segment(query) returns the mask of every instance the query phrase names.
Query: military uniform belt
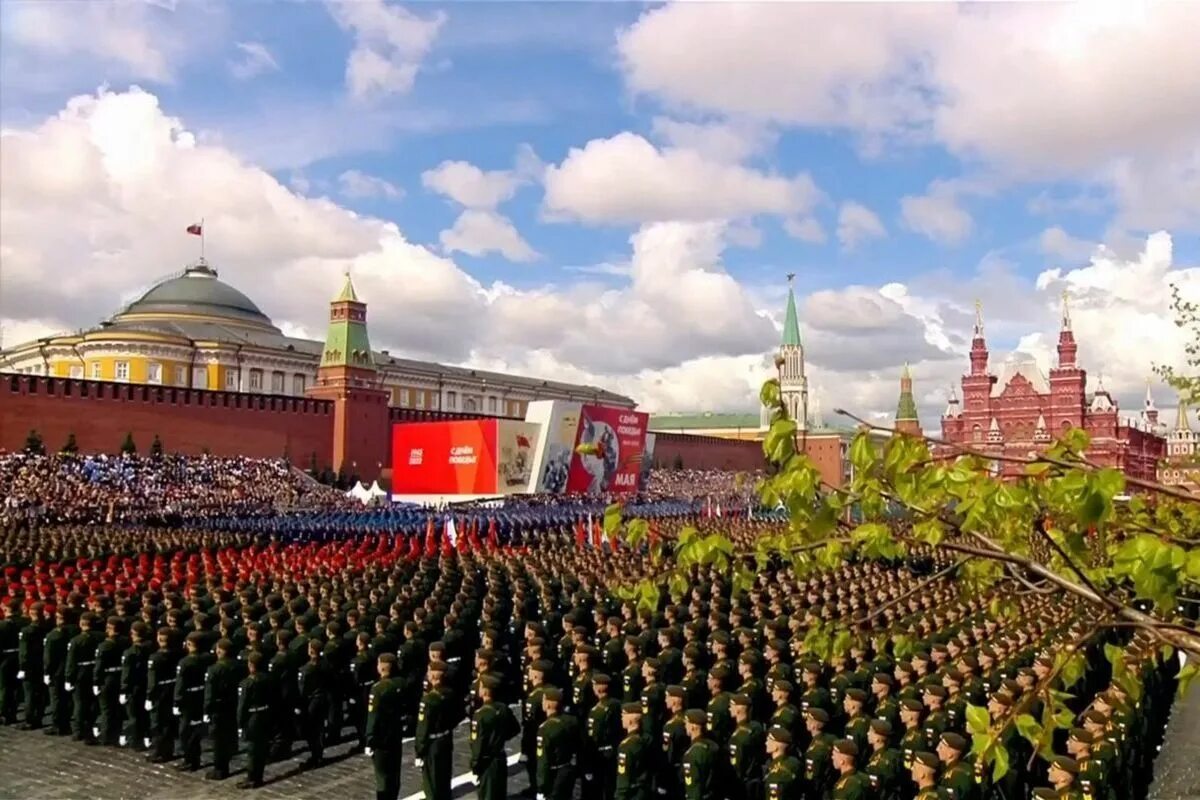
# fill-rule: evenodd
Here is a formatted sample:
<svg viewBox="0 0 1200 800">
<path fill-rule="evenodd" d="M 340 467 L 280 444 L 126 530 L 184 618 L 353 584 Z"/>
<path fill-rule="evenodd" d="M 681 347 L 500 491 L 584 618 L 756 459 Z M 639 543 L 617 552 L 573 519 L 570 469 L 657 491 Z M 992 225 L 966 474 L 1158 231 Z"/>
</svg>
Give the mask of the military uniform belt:
<svg viewBox="0 0 1200 800">
<path fill-rule="evenodd" d="M 554 770 L 561 769 L 572 766 L 574 761 L 569 760 L 559 764 L 553 765 L 549 768 Z"/>
<path fill-rule="evenodd" d="M 105 673 L 108 674 L 120 672 L 121 668 L 120 665 L 116 667 L 112 667 L 105 669 Z"/>
<path fill-rule="evenodd" d="M 94 665 L 95 661 L 91 660 L 89 661 L 84 661 L 78 662 L 78 666 L 81 667 L 90 666 Z"/>
<path fill-rule="evenodd" d="M 439 739 L 450 735 L 451 731 L 444 731 L 430 735 L 429 739 Z"/>
<path fill-rule="evenodd" d="M 175 679 L 166 679 L 168 680 L 163 680 L 158 682 L 158 685 L 166 685 L 173 684 L 175 683 Z"/>
<path fill-rule="evenodd" d="M 606 746 L 602 746 L 597 748 L 599 752 L 611 752 L 615 747 L 611 745 Z"/>
<path fill-rule="evenodd" d="M 9 654 L 18 653 L 19 649 L 20 648 L 13 648 L 9 649 L 6 649 L 2 651 L 5 654 Z"/>
<path fill-rule="evenodd" d="M 268 705 L 263 705 L 249 708 L 247 713 L 256 713 L 270 710 Z"/>
<path fill-rule="evenodd" d="M 198 687 L 193 687 L 185 690 L 190 693 L 204 691 L 203 685 Z"/>
</svg>

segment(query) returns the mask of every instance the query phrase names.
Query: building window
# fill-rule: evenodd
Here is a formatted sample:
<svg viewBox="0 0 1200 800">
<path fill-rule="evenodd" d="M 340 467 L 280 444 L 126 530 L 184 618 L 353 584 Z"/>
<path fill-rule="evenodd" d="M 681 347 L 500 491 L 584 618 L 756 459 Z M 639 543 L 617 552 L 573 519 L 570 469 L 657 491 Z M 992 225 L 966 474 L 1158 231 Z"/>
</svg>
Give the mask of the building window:
<svg viewBox="0 0 1200 800">
<path fill-rule="evenodd" d="M 263 371 L 260 369 L 251 369 L 249 373 L 249 391 L 255 392 L 257 391 L 261 391 L 263 386 Z"/>
<path fill-rule="evenodd" d="M 477 403 L 475 397 L 464 397 L 464 411 L 469 412 L 475 412 L 477 409 Z"/>
<path fill-rule="evenodd" d="M 115 380 L 122 381 L 129 381 L 129 362 L 125 361 L 118 361 L 114 363 L 115 369 Z"/>
<path fill-rule="evenodd" d="M 174 385 L 179 386 L 185 386 L 187 382 L 187 367 L 178 366 L 175 368 Z"/>
<path fill-rule="evenodd" d="M 272 372 L 271 381 L 271 392 L 275 394 L 280 394 L 284 393 L 285 379 L 285 374 L 280 371 Z"/>
<path fill-rule="evenodd" d="M 155 362 L 150 362 L 147 366 L 147 382 L 154 384 L 162 384 L 162 364 Z"/>
<path fill-rule="evenodd" d="M 98 361 L 91 363 L 91 378 L 97 380 L 101 379 L 102 375 L 102 363 Z"/>
<path fill-rule="evenodd" d="M 304 394 L 306 389 L 306 377 L 302 374 L 294 374 L 292 383 L 293 387 L 292 392 L 295 395 L 300 396 Z"/>
<path fill-rule="evenodd" d="M 446 393 L 446 409 L 451 411 L 456 410 L 457 404 L 457 394 L 453 390 Z"/>
<path fill-rule="evenodd" d="M 415 408 L 424 408 L 425 404 L 425 391 L 414 391 L 415 401 Z"/>
<path fill-rule="evenodd" d="M 226 390 L 235 391 L 239 389 L 240 378 L 239 369 L 231 368 L 225 368 L 225 386 Z"/>
<path fill-rule="evenodd" d="M 192 388 L 199 389 L 208 389 L 208 372 L 207 368 L 202 366 L 192 368 Z"/>
<path fill-rule="evenodd" d="M 81 365 L 74 365 L 69 367 L 69 377 L 73 379 L 82 379 L 84 376 L 84 367 Z"/>
</svg>

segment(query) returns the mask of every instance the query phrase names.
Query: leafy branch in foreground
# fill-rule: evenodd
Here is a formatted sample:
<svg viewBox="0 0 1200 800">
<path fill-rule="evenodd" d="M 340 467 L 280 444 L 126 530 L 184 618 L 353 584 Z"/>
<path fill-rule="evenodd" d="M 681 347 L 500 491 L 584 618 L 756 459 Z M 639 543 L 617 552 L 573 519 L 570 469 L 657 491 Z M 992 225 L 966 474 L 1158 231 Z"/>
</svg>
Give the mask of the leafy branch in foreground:
<svg viewBox="0 0 1200 800">
<path fill-rule="evenodd" d="M 741 551 L 725 533 L 684 528 L 667 558 L 661 541 L 655 542 L 652 554 L 661 571 L 621 593 L 645 608 L 657 608 L 665 596 L 685 597 L 698 570 L 727 575 L 735 593 L 747 591 L 767 564 L 783 565 L 801 577 L 816 569 L 834 569 L 850 558 L 901 560 L 919 546 L 955 554 L 956 585 L 968 596 L 979 596 L 1007 585 L 1019 593 L 1067 592 L 1095 609 L 1094 625 L 1056 657 L 1054 671 L 1005 715 L 983 721 L 974 709 L 970 725 L 977 762 L 991 766 L 996 779 L 1007 771 L 1010 757 L 1004 737 L 1013 727 L 1038 750 L 1045 750 L 1054 730 L 1071 724 L 1064 702 L 1085 667 L 1078 646 L 1103 628 L 1127 626 L 1147 633 L 1168 658 L 1178 649 L 1196 658 L 1180 671 L 1181 692 L 1195 675 L 1200 655 L 1200 633 L 1191 619 L 1181 614 L 1181 603 L 1200 590 L 1200 497 L 1146 480 L 1129 480 L 1120 471 L 1087 461 L 1088 434 L 1072 429 L 1040 455 L 1023 458 L 990 454 L 873 425 L 839 410 L 861 426 L 849 448 L 852 478 L 845 487 L 827 486 L 805 452 L 804 436 L 783 403 L 778 379 L 763 385 L 759 398 L 773 412 L 763 447 L 769 475 L 758 487 L 759 500 L 768 508 L 782 509 L 789 522 L 781 532 L 760 537 Z M 805 631 L 805 650 L 820 656 L 841 655 L 872 619 L 868 617 L 816 625 Z M 645 520 L 624 521 L 619 505 L 605 514 L 605 531 L 637 548 L 648 535 Z M 1139 679 L 1111 652 L 1115 677 L 1136 693 Z M 993 469 L 997 460 L 1020 465 L 1021 475 L 1004 480 Z M 1028 713 L 1035 701 L 1044 709 L 1039 719 Z"/>
</svg>

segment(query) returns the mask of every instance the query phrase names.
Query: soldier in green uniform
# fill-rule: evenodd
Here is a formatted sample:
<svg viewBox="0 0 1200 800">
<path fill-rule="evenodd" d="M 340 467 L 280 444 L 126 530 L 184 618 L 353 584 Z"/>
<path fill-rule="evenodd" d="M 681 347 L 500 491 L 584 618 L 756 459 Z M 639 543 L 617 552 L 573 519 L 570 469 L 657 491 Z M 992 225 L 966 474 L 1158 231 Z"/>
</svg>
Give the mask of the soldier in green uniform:
<svg viewBox="0 0 1200 800">
<path fill-rule="evenodd" d="M 971 767 L 962 760 L 970 748 L 970 742 L 962 735 L 952 731 L 947 731 L 941 735 L 936 748 L 936 754 L 942 763 L 942 775 L 939 785 L 949 790 L 953 796 L 953 800 L 974 800 L 973 794 L 976 786 Z"/>
<path fill-rule="evenodd" d="M 928 748 L 935 747 L 942 733 L 948 729 L 949 723 L 949 716 L 944 706 L 948 693 L 943 686 L 932 684 L 926 687 L 923 696 L 923 702 L 928 712 L 925 717 L 923 727 Z"/>
<path fill-rule="evenodd" d="M 262 652 L 251 652 L 246 659 L 247 676 L 238 685 L 237 723 L 241 738 L 245 740 L 247 747 L 247 778 L 238 783 L 238 788 L 257 788 L 263 785 L 265 768 L 267 761 L 271 736 L 272 703 L 275 693 L 266 669 L 266 659 Z"/>
<path fill-rule="evenodd" d="M 379 679 L 372 686 L 366 703 L 365 742 L 365 753 L 372 759 L 377 800 L 396 800 L 399 794 L 401 782 L 401 755 L 404 712 L 400 682 L 394 677 L 399 661 L 394 653 L 386 652 L 379 655 L 374 670 L 378 672 Z"/>
<path fill-rule="evenodd" d="M 45 733 L 49 735 L 68 735 L 71 731 L 72 706 L 70 690 L 66 688 L 66 665 L 70 643 L 79 632 L 74 624 L 75 614 L 74 609 L 59 607 L 55 613 L 55 626 L 47 633 L 43 647 L 43 681 L 46 687 L 49 699 L 49 723 Z"/>
<path fill-rule="evenodd" d="M 4 607 L 5 611 L 4 619 L 0 620 L 0 722 L 7 725 L 15 725 L 18 717 L 21 683 L 19 661 L 19 641 L 21 632 L 28 623 L 22 612 L 21 600 L 9 598 Z"/>
<path fill-rule="evenodd" d="M 778 678 L 771 684 L 770 695 L 775 707 L 769 719 L 770 727 L 781 727 L 787 730 L 795 737 L 802 724 L 800 713 L 790 699 L 794 688 L 790 680 Z"/>
<path fill-rule="evenodd" d="M 830 705 L 831 701 L 829 691 L 820 684 L 821 672 L 821 667 L 819 663 L 814 661 L 808 661 L 803 664 L 801 673 L 804 684 L 804 690 L 801 695 L 800 704 L 800 710 L 803 715 L 810 708 L 822 708 L 828 713 L 831 709 Z"/>
<path fill-rule="evenodd" d="M 93 677 L 93 694 L 96 698 L 99 712 L 96 726 L 93 732 L 100 743 L 109 746 L 119 745 L 121 725 L 123 718 L 123 705 L 120 701 L 120 677 L 122 656 L 129 643 L 124 635 L 124 620 L 116 616 L 112 616 L 107 619 L 105 639 L 97 648 Z"/>
<path fill-rule="evenodd" d="M 899 702 L 893 694 L 894 679 L 890 673 L 880 672 L 874 675 L 870 685 L 870 689 L 873 696 L 873 704 L 874 708 L 872 716 L 877 719 L 885 719 L 889 724 L 893 732 L 899 731 L 900 725 Z"/>
<path fill-rule="evenodd" d="M 761 724 L 752 718 L 753 699 L 747 695 L 740 692 L 732 696 L 730 706 L 734 727 L 727 746 L 729 773 L 722 783 L 726 784 L 726 796 L 732 800 L 750 800 L 758 797 L 761 791 L 762 763 L 764 751 L 765 733 Z"/>
<path fill-rule="evenodd" d="M 80 632 L 68 643 L 65 673 L 65 689 L 72 694 L 72 737 L 80 741 L 95 742 L 93 727 L 95 711 L 94 692 L 94 669 L 97 650 L 105 635 L 98 629 L 99 619 L 95 613 L 87 612 L 80 618 Z"/>
<path fill-rule="evenodd" d="M 653 766 L 651 740 L 644 733 L 642 706 L 637 703 L 627 703 L 621 707 L 621 726 L 626 734 L 617 747 L 615 790 L 613 797 L 617 800 L 650 800 L 652 785 L 652 770 Z"/>
<path fill-rule="evenodd" d="M 427 669 L 428 690 L 422 695 L 418 708 L 416 732 L 414 744 L 417 766 L 422 770 L 422 787 L 427 800 L 449 800 L 451 793 L 452 742 L 450 738 L 454 727 L 455 701 L 449 688 L 444 685 L 447 669 L 446 662 L 432 660 Z"/>
<path fill-rule="evenodd" d="M 20 727 L 26 730 L 41 728 L 46 708 L 47 694 L 47 686 L 44 680 L 44 642 L 53 625 L 45 616 L 45 605 L 36 601 L 31 607 L 29 621 L 20 632 L 18 650 L 18 677 L 22 682 L 25 705 L 25 721 Z"/>
<path fill-rule="evenodd" d="M 723 689 L 729 674 L 728 668 L 723 665 L 718 665 L 708 672 L 708 687 L 711 698 L 706 708 L 707 718 L 707 729 L 710 739 L 720 748 L 726 745 L 732 727 L 729 707 L 731 698 L 731 694 Z"/>
<path fill-rule="evenodd" d="M 691 743 L 683 756 L 682 767 L 683 799 L 688 800 L 716 800 L 720 797 L 718 789 L 718 747 L 713 741 L 704 736 L 707 717 L 706 711 L 698 709 L 689 709 L 685 715 L 685 728 Z"/>
<path fill-rule="evenodd" d="M 867 740 L 870 751 L 865 764 L 864 771 L 877 800 L 894 800 L 899 797 L 902 784 L 907 777 L 903 771 L 903 760 L 899 751 L 891 747 L 892 731 L 890 723 L 883 717 L 871 721 L 868 731 Z"/>
<path fill-rule="evenodd" d="M 194 771 L 200 769 L 201 747 L 204 734 L 203 728 L 205 679 L 212 655 L 202 650 L 205 637 L 201 631 L 191 631 L 185 640 L 186 655 L 178 662 L 174 690 L 174 714 L 179 720 L 181 740 L 183 751 L 183 761 L 177 768 L 183 771 Z"/>
<path fill-rule="evenodd" d="M 810 707 L 805 713 L 805 723 L 809 738 L 809 743 L 804 753 L 804 772 L 806 792 L 806 800 L 823 800 L 832 783 L 832 747 L 836 739 L 824 730 L 830 721 L 829 713 L 821 707 Z"/>
<path fill-rule="evenodd" d="M 831 793 L 832 800 L 866 800 L 871 793 L 869 780 L 856 770 L 860 754 L 858 746 L 853 739 L 845 738 L 834 744 L 831 755 L 832 766 L 837 774 Z"/>
<path fill-rule="evenodd" d="M 479 800 L 502 800 L 507 797 L 507 763 L 505 753 L 505 743 L 519 732 L 519 725 L 510 708 L 497 698 L 502 686 L 502 679 L 496 675 L 485 675 L 478 688 L 480 707 L 472 717 L 470 737 L 471 747 L 470 769 L 476 775 L 477 793 Z"/>
<path fill-rule="evenodd" d="M 564 692 L 556 687 L 549 687 L 542 693 L 542 703 L 546 719 L 538 728 L 536 737 L 537 793 L 542 800 L 568 800 L 572 797 L 575 781 L 575 765 L 579 743 L 578 724 L 574 717 L 561 713 Z"/>
<path fill-rule="evenodd" d="M 870 719 L 865 713 L 867 697 L 865 690 L 855 687 L 851 687 L 846 690 L 843 700 L 843 706 L 845 713 L 845 720 L 843 728 L 843 736 L 853 740 L 858 747 L 860 753 L 865 760 L 867 752 L 867 732 L 869 728 Z"/>
<path fill-rule="evenodd" d="M 687 694 L 685 708 L 702 708 L 707 705 L 709 698 L 707 692 L 707 673 L 701 668 L 702 658 L 702 652 L 697 644 L 691 643 L 684 647 L 682 653 L 684 668 L 684 675 L 680 684 L 685 690 Z"/>
<path fill-rule="evenodd" d="M 1056 793 L 1056 797 L 1062 800 L 1082 800 L 1082 795 L 1075 783 L 1078 772 L 1078 763 L 1073 759 L 1066 756 L 1056 756 L 1050 762 L 1048 772 L 1049 780 Z"/>
<path fill-rule="evenodd" d="M 205 777 L 212 780 L 223 780 L 229 776 L 230 763 L 238 748 L 238 688 L 242 677 L 240 666 L 233 653 L 233 642 L 228 639 L 220 639 L 216 645 L 216 660 L 206 671 L 204 698 L 205 721 L 208 725 L 212 739 L 214 766 Z"/>
<path fill-rule="evenodd" d="M 680 685 L 669 685 L 666 691 L 666 708 L 669 716 L 663 727 L 661 738 L 661 751 L 655 783 L 655 793 L 660 797 L 677 797 L 681 795 L 680 777 L 683 756 L 690 743 L 686 728 L 686 716 L 687 689 Z"/>
<path fill-rule="evenodd" d="M 1066 744 L 1069 755 L 1076 760 L 1078 767 L 1077 783 L 1084 800 L 1109 800 L 1113 797 L 1105 779 L 1102 761 L 1092 757 L 1092 749 L 1095 739 L 1091 732 L 1083 728 L 1072 728 L 1069 733 Z"/>
<path fill-rule="evenodd" d="M 595 700 L 588 713 L 583 740 L 581 744 L 579 767 L 584 779 L 582 786 L 582 797 L 586 800 L 597 798 L 610 799 L 615 791 L 615 753 L 621 738 L 621 703 L 610 695 L 611 677 L 602 673 L 594 673 L 591 680 L 591 687 Z"/>
<path fill-rule="evenodd" d="M 924 707 L 918 699 L 908 698 L 900 702 L 900 716 L 904 731 L 901 737 L 900 744 L 905 770 L 911 769 L 914 757 L 917 752 L 925 751 L 928 746 L 925 732 L 921 725 L 921 720 Z"/>
<path fill-rule="evenodd" d="M 320 639 L 310 638 L 306 644 L 308 660 L 300 670 L 298 676 L 298 706 L 302 733 L 309 749 L 309 757 L 302 765 L 307 769 L 319 767 L 323 762 L 326 739 L 326 725 L 331 699 L 332 669 L 323 654 L 324 648 Z"/>
<path fill-rule="evenodd" d="M 793 734 L 789 729 L 782 726 L 773 726 L 767 734 L 765 746 L 767 757 L 764 773 L 765 800 L 801 800 L 802 795 L 801 784 L 803 768 L 799 760 L 789 754 L 793 741 Z"/>
<path fill-rule="evenodd" d="M 948 800 L 946 793 L 936 786 L 939 763 L 936 755 L 924 750 L 918 750 L 913 754 L 910 772 L 913 781 L 917 789 L 914 800 Z"/>
<path fill-rule="evenodd" d="M 545 692 L 549 687 L 546 683 L 546 678 L 552 667 L 551 661 L 538 660 L 531 663 L 527 670 L 528 691 L 522 705 L 522 716 L 521 725 L 522 729 L 521 748 L 522 757 L 525 762 L 529 786 L 536 787 L 536 767 L 537 763 L 536 748 L 537 731 L 545 718 L 542 700 Z"/>
<path fill-rule="evenodd" d="M 177 666 L 183 655 L 176 633 L 172 628 L 163 627 L 159 629 L 156 635 L 158 647 L 149 659 L 145 707 L 149 714 L 149 728 L 151 736 L 151 753 L 148 759 L 151 763 L 166 763 L 174 758 L 175 742 L 179 732 L 177 718 L 174 712 L 174 688 L 177 677 Z"/>
<path fill-rule="evenodd" d="M 644 682 L 641 663 L 642 655 L 642 642 L 637 636 L 626 636 L 624 643 L 624 653 L 626 660 L 626 665 L 621 673 L 622 679 L 622 702 L 639 702 Z"/>
<path fill-rule="evenodd" d="M 154 644 L 150 640 L 150 627 L 140 619 L 131 626 L 132 642 L 123 655 L 121 661 L 119 704 L 126 709 L 125 727 L 121 737 L 121 744 L 139 751 L 149 748 L 149 716 L 146 708 L 149 660 L 154 650 Z"/>
</svg>

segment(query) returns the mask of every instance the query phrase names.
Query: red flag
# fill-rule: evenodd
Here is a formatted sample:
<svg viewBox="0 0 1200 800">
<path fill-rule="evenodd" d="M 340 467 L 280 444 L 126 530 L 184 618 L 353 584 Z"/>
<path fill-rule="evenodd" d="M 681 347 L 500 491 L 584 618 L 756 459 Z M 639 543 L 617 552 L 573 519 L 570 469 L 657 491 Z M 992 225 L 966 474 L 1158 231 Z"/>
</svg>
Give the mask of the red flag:
<svg viewBox="0 0 1200 800">
<path fill-rule="evenodd" d="M 481 542 L 478 535 L 478 530 L 479 526 L 478 519 L 473 519 L 471 523 L 470 532 L 470 539 L 473 549 L 477 550 L 481 550 L 482 548 Z"/>
<path fill-rule="evenodd" d="M 587 539 L 586 531 L 582 520 L 577 519 L 575 529 L 575 537 L 577 548 L 584 549 Z"/>
<path fill-rule="evenodd" d="M 518 447 L 523 447 L 527 448 L 531 446 L 530 442 L 525 436 L 521 435 L 517 435 L 516 439 L 516 443 Z"/>
<path fill-rule="evenodd" d="M 425 539 L 424 552 L 430 555 L 436 554 L 436 546 L 434 522 L 432 515 L 427 518 L 427 526 Z"/>
<path fill-rule="evenodd" d="M 489 547 L 494 550 L 499 548 L 499 543 L 496 519 L 494 517 L 489 519 L 489 526 L 487 535 L 487 539 Z"/>
<path fill-rule="evenodd" d="M 199 236 L 203 236 L 202 225 L 198 223 L 189 225 L 186 229 L 186 233 L 193 235 Z"/>
<path fill-rule="evenodd" d="M 599 521 L 595 521 L 593 524 L 593 546 L 598 549 L 602 548 L 603 534 L 603 528 Z"/>
<path fill-rule="evenodd" d="M 656 542 L 660 537 L 658 521 L 655 519 L 650 522 L 648 538 L 650 547 L 653 548 Z"/>
</svg>

